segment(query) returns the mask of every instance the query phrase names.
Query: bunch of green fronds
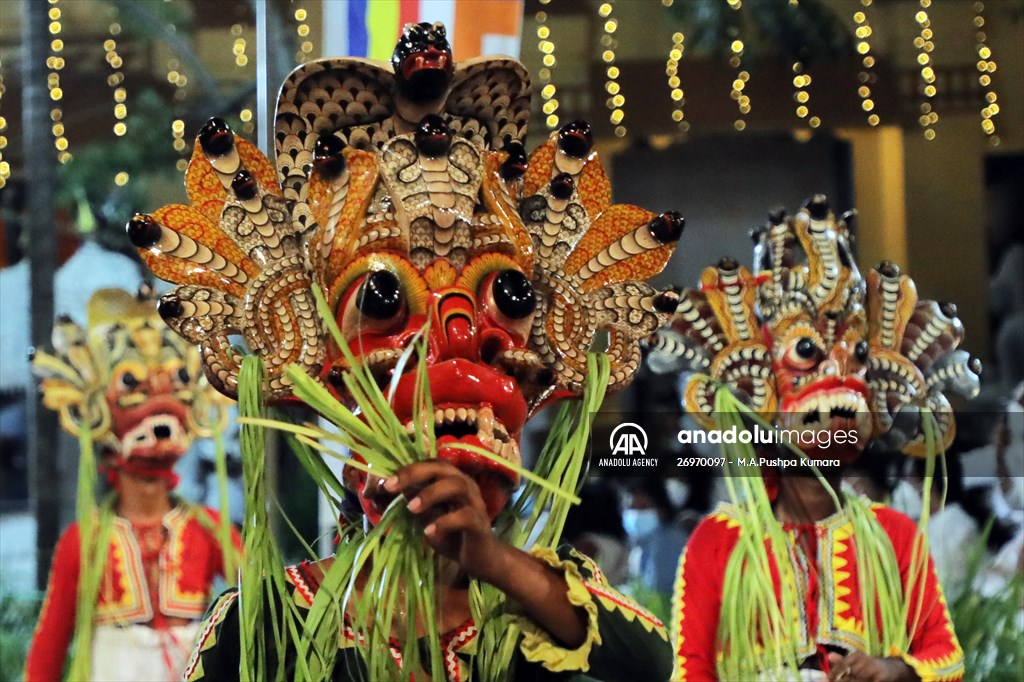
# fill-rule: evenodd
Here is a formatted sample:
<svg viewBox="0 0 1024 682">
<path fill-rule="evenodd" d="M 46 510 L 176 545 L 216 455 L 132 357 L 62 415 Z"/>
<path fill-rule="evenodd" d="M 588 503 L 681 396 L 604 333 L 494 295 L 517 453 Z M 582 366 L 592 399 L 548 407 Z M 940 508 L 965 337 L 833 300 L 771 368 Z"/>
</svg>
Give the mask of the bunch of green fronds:
<svg viewBox="0 0 1024 682">
<path fill-rule="evenodd" d="M 500 536 L 515 547 L 524 547 L 532 536 L 538 547 L 554 548 L 558 544 L 571 505 L 580 501 L 576 496 L 583 482 L 588 455 L 587 448 L 593 417 L 602 404 L 610 375 L 610 363 L 606 355 L 591 353 L 588 357 L 588 373 L 581 401 L 565 402 L 560 406 L 530 478 L 522 494 L 496 521 Z M 510 666 L 520 634 L 515 618 L 508 612 L 504 594 L 494 586 L 474 580 L 470 585 L 470 605 L 474 621 L 478 628 L 477 665 L 482 680 L 505 680 L 510 678 Z M 542 527 L 540 522 L 546 510 L 547 514 Z"/>
<path fill-rule="evenodd" d="M 74 630 L 74 644 L 69 673 L 69 679 L 90 679 L 92 674 L 91 648 L 95 612 L 101 584 L 107 560 L 110 537 L 112 531 L 116 496 L 112 492 L 103 501 L 97 514 L 95 499 L 97 484 L 97 469 L 91 430 L 83 424 L 78 434 L 79 444 L 79 464 L 76 506 L 80 547 L 80 560 Z"/>
<path fill-rule="evenodd" d="M 954 629 L 964 652 L 965 680 L 987 680 L 991 682 L 1016 682 L 1021 679 L 1021 672 L 1024 668 L 1024 650 L 1020 644 L 1022 636 L 1021 614 L 1024 601 L 1024 573 L 1019 571 L 1009 581 L 1006 588 L 998 594 L 987 597 L 969 587 L 949 606 Z M 980 540 L 968 553 L 966 584 L 971 587 L 985 566 L 986 545 L 992 525 L 990 521 Z"/>
<path fill-rule="evenodd" d="M 263 373 L 260 359 L 246 357 L 239 378 L 239 402 L 246 500 L 245 553 L 241 584 L 242 680 L 285 679 L 284 655 L 289 644 L 295 649 L 295 680 L 328 680 L 335 665 L 339 635 L 351 638 L 365 666 L 349 674 L 371 680 L 406 678 L 423 668 L 431 679 L 444 679 L 439 607 L 438 558 L 423 540 L 422 529 L 399 496 L 389 505 L 378 524 L 367 532 L 354 527 L 338 528 L 343 539 L 304 618 L 287 594 L 280 551 L 268 527 L 264 473 L 264 427 L 287 431 L 296 456 L 330 500 L 344 496 L 341 484 L 313 450 L 335 457 L 370 476 L 385 478 L 407 465 L 437 457 L 426 360 L 427 342 L 425 329 L 400 358 L 386 394 L 368 368 L 352 355 L 319 288 L 314 287 L 318 310 L 349 366 L 343 382 L 357 409 L 351 411 L 296 365 L 285 370 L 295 395 L 338 429 L 261 418 Z M 540 534 L 542 543 L 555 544 L 570 504 L 575 502 L 585 459 L 591 412 L 599 406 L 608 380 L 608 361 L 592 361 L 590 386 L 581 404 L 560 411 L 537 473 L 516 466 L 487 450 L 453 443 L 510 469 L 527 481 L 526 490 L 536 514 L 524 525 L 504 519 L 505 538 L 522 543 L 537 524 L 540 509 L 550 507 L 549 524 Z M 483 679 L 503 680 L 516 643 L 505 630 L 482 635 L 480 650 L 493 672 Z M 412 423 L 426 426 L 411 439 L 389 404 L 399 379 L 415 356 Z M 504 598 L 495 589 L 474 582 L 471 587 L 471 605 L 476 623 L 496 619 Z M 399 649 L 401 668 L 392 654 L 392 645 Z M 428 653 L 424 659 L 419 628 Z M 483 652 L 489 645 L 496 650 L 492 656 Z"/>
<path fill-rule="evenodd" d="M 718 670 L 724 679 L 755 679 L 765 674 L 784 679 L 802 663 L 799 649 L 806 639 L 799 616 L 803 599 L 799 567 L 817 559 L 805 556 L 776 517 L 763 478 L 735 465 L 727 464 L 725 478 L 732 502 L 738 511 L 739 537 L 726 566 L 722 592 L 731 598 L 723 603 L 717 632 L 722 652 Z M 832 496 L 837 512 L 843 509 L 851 525 L 864 624 L 864 652 L 872 656 L 889 656 L 893 647 L 907 652 L 922 613 L 928 554 L 923 532 L 915 539 L 910 566 L 909 590 L 904 590 L 893 545 L 863 497 L 847 497 L 845 506 L 817 468 L 812 468 L 819 481 Z M 774 429 L 723 386 L 716 391 L 714 420 L 718 429 L 743 431 L 752 421 L 764 429 Z M 923 410 L 923 420 L 929 454 L 926 476 L 929 481 L 934 472 L 936 446 L 934 417 Z M 756 456 L 751 443 L 722 443 L 727 463 Z M 781 588 L 778 596 L 772 580 L 772 566 L 776 567 Z M 804 453 L 779 438 L 799 456 Z M 918 589 L 917 599 L 908 598 Z M 912 602 L 917 608 L 911 613 Z"/>
</svg>

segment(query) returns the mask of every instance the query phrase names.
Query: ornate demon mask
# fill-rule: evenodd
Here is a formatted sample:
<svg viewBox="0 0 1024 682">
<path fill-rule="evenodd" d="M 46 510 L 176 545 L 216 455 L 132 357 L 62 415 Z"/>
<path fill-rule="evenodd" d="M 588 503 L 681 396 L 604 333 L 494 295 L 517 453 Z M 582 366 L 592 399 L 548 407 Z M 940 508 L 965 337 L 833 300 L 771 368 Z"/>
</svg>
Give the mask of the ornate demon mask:
<svg viewBox="0 0 1024 682">
<path fill-rule="evenodd" d="M 482 58 L 453 69 L 442 26 L 409 26 L 394 55 L 395 72 L 361 59 L 327 59 L 301 66 L 285 81 L 277 108 L 276 170 L 260 152 L 213 119 L 201 130 L 185 180 L 192 206 L 168 206 L 130 221 L 128 234 L 155 275 L 181 285 L 161 299 L 159 312 L 173 329 L 200 347 L 202 364 L 212 384 L 228 395 L 236 395 L 240 357 L 228 339 L 237 334 L 266 363 L 272 400 L 288 400 L 292 391 L 284 367 L 295 363 L 351 404 L 340 377 L 349 367 L 315 311 L 311 286 L 320 286 L 351 351 L 383 384 L 407 369 L 398 365 L 403 351 L 429 321 L 427 365 L 439 454 L 475 477 L 493 516 L 504 506 L 516 481 L 509 469 L 445 444 L 457 442 L 479 446 L 518 465 L 520 432 L 526 419 L 549 399 L 581 395 L 587 356 L 599 332 L 607 335 L 612 390 L 628 384 L 640 360 L 639 342 L 666 321 L 677 300 L 639 281 L 663 269 L 684 226 L 676 213 L 657 215 L 633 206 L 610 205 L 610 188 L 585 123 L 573 122 L 552 136 L 527 159 L 522 146 L 529 109 L 529 85 L 523 66 L 510 60 Z M 391 406 L 410 432 L 414 373 L 406 372 L 398 382 Z M 366 494 L 365 475 L 350 479 L 372 521 L 382 511 Z"/>
<path fill-rule="evenodd" d="M 75 435 L 88 428 L 93 439 L 115 455 L 115 468 L 139 475 L 168 476 L 176 461 L 184 454 L 194 436 L 205 433 L 210 420 L 209 401 L 213 396 L 200 371 L 198 354 L 168 330 L 156 314 L 153 297 L 144 290 L 137 297 L 118 289 L 99 290 L 88 302 L 88 325 L 84 329 L 66 317 L 57 320 L 52 334 L 54 353 L 35 352 L 32 361 L 34 371 L 41 379 L 44 406 L 58 412 L 64 429 Z"/>
<path fill-rule="evenodd" d="M 858 456 L 869 440 L 889 435 L 907 454 L 924 455 L 924 436 L 920 427 L 920 408 L 929 408 L 937 418 L 942 444 L 949 446 L 956 429 L 945 390 L 971 395 L 977 390 L 979 366 L 963 350 L 956 350 L 965 333 L 953 305 L 919 300 L 913 282 L 892 263 L 885 262 L 862 278 L 853 259 L 846 222 L 834 218 L 823 195 L 815 197 L 794 217 L 773 213 L 768 226 L 754 231 L 756 276 L 729 257 L 703 272 L 700 290 L 686 289 L 669 327 L 655 336 L 649 362 L 658 371 L 694 371 L 684 390 L 685 407 L 707 428 L 713 425 L 714 390 L 724 384 L 761 416 L 783 428 L 805 432 L 856 433 L 857 438 L 807 438 L 809 455 L 817 443 L 827 443 L 830 457 L 849 460 Z"/>
</svg>

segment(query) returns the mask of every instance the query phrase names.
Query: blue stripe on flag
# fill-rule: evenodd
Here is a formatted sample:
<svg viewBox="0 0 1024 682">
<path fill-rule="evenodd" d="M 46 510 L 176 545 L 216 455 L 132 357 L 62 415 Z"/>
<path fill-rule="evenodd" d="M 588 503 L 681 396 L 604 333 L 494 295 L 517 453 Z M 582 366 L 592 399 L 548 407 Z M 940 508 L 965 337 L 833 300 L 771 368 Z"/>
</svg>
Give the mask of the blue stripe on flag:
<svg viewBox="0 0 1024 682">
<path fill-rule="evenodd" d="M 348 44 L 349 56 L 358 57 L 368 57 L 367 6 L 368 0 L 348 0 L 348 25 L 349 37 Z"/>
</svg>

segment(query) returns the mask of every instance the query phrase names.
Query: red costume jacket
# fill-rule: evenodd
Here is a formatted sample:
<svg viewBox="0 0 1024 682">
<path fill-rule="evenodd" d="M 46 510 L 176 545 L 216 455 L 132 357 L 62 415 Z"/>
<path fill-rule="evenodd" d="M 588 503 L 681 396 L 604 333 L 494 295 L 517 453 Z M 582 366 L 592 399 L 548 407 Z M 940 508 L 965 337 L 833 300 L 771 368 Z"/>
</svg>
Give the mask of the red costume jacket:
<svg viewBox="0 0 1024 682">
<path fill-rule="evenodd" d="M 223 574 L 223 559 L 220 545 L 216 537 L 181 504 L 163 516 L 162 525 L 167 534 L 156 555 L 148 558 L 129 521 L 115 516 L 95 614 L 95 624 L 149 624 L 155 628 L 167 627 L 166 618 L 197 620 L 202 618 L 210 600 L 212 584 L 216 576 Z M 57 544 L 45 599 L 26 662 L 25 678 L 27 682 L 59 680 L 74 630 L 80 566 L 79 528 L 77 522 L 67 528 Z M 158 560 L 158 584 L 153 586 L 147 578 L 146 562 Z M 193 507 L 198 513 L 205 513 L 215 528 L 219 522 L 219 515 L 211 509 Z M 231 540 L 240 549 L 240 537 L 233 531 Z"/>
<path fill-rule="evenodd" d="M 740 536 L 735 520 L 738 508 L 723 504 L 699 525 L 687 544 L 677 579 L 674 606 L 676 657 L 674 680 L 709 681 L 718 679 L 717 664 L 719 652 L 717 633 L 723 600 L 723 578 L 728 560 Z M 848 651 L 863 650 L 863 623 L 852 525 L 842 511 L 811 526 L 783 526 L 793 538 L 797 532 L 813 532 L 817 571 L 794 562 L 801 604 L 800 620 L 804 627 L 804 641 L 796 644 L 800 659 L 816 656 L 826 659 L 826 646 Z M 963 654 L 954 632 L 944 598 L 929 557 L 919 622 L 908 652 L 890 652 L 906 661 L 925 682 L 963 679 Z M 908 517 L 882 505 L 872 505 L 872 511 L 893 544 L 903 586 L 906 591 L 917 525 Z M 918 611 L 918 588 L 911 591 L 911 620 Z M 778 571 L 769 555 L 777 599 L 780 593 Z"/>
</svg>

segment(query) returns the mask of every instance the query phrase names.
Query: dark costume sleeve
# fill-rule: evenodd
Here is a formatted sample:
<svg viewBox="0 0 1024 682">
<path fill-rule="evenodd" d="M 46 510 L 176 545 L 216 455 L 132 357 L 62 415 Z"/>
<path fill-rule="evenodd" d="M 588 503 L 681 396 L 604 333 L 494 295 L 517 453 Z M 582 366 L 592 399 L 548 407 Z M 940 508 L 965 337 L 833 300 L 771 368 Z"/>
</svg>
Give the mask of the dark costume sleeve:
<svg viewBox="0 0 1024 682">
<path fill-rule="evenodd" d="M 237 588 L 232 588 L 223 593 L 208 610 L 197 637 L 196 643 L 185 670 L 184 679 L 189 681 L 205 679 L 214 680 L 229 680 L 238 679 L 240 662 L 239 613 L 237 601 L 239 594 Z"/>
<path fill-rule="evenodd" d="M 62 535 L 56 546 L 46 593 L 39 620 L 33 635 L 26 662 L 25 677 L 26 682 L 52 682 L 61 678 L 75 623 L 80 565 L 80 547 L 78 527 L 76 523 L 68 527 Z"/>
<path fill-rule="evenodd" d="M 716 667 L 717 653 L 717 633 L 722 604 L 722 584 L 726 563 L 738 537 L 736 528 L 730 527 L 726 516 L 713 513 L 700 523 L 689 540 L 681 560 L 675 586 L 672 618 L 675 629 L 674 636 L 676 651 L 673 680 L 677 682 L 690 681 L 708 682 L 718 679 Z"/>
<path fill-rule="evenodd" d="M 567 546 L 563 546 L 556 552 L 549 549 L 533 549 L 531 554 L 563 572 L 568 586 L 568 599 L 572 604 L 585 610 L 587 615 L 587 634 L 584 643 L 573 649 L 564 648 L 542 628 L 524 616 L 516 618 L 523 635 L 519 648 L 526 661 L 539 664 L 551 672 L 578 672 L 599 680 L 668 680 L 672 669 L 671 649 L 664 624 L 652 614 L 610 586 L 597 565 L 588 557 Z"/>
<path fill-rule="evenodd" d="M 902 582 L 909 597 L 910 605 L 907 627 L 912 634 L 909 651 L 891 651 L 891 655 L 898 656 L 911 666 L 923 682 L 954 682 L 964 679 L 963 652 L 954 631 L 946 601 L 937 578 L 932 557 L 928 555 L 926 569 L 912 585 L 914 541 L 919 537 L 918 527 L 911 519 L 889 508 L 879 507 L 876 511 L 876 516 L 892 540 L 899 564 Z M 919 551 L 924 551 L 925 544 L 921 543 Z"/>
</svg>

